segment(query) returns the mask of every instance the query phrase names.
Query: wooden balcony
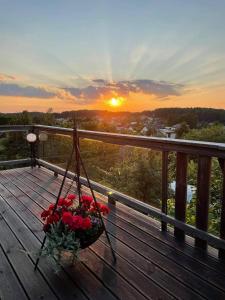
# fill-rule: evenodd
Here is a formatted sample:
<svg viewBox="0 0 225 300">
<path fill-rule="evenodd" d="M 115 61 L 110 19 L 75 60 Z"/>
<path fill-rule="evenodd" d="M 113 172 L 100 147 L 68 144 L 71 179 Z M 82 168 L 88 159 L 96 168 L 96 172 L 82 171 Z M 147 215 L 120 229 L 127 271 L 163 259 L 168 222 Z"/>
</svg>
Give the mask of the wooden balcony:
<svg viewBox="0 0 225 300">
<path fill-rule="evenodd" d="M 56 274 L 53 262 L 45 258 L 41 259 L 38 270 L 34 272 L 35 255 L 43 239 L 42 222 L 40 218 L 41 211 L 55 201 L 64 170 L 43 160 L 37 158 L 31 163 L 36 163 L 35 168 L 30 167 L 31 159 L 1 162 L 0 165 L 11 169 L 0 171 L 0 252 L 0 299 L 130 299 L 215 299 L 225 299 L 225 263 L 223 257 L 225 246 L 224 238 L 225 234 L 224 217 L 224 192 L 222 196 L 220 237 L 213 236 L 207 232 L 210 162 L 212 156 L 218 158 L 224 169 L 225 145 L 140 137 L 93 132 L 79 131 L 80 138 L 90 138 L 112 143 L 133 145 L 160 150 L 162 154 L 163 165 L 162 170 L 162 206 L 161 211 L 149 205 L 103 186 L 95 182 L 91 183 L 97 194 L 99 201 L 108 202 L 112 213 L 104 220 L 117 257 L 117 263 L 113 261 L 108 244 L 104 235 L 95 243 L 85 250 L 81 251 L 80 260 L 71 267 L 63 266 Z M 186 184 L 186 174 L 187 155 L 193 153 L 199 153 L 197 221 L 196 228 L 185 223 Z M 176 194 L 176 214 L 174 218 L 166 214 L 166 206 L 168 183 L 167 160 L 169 151 L 177 151 Z M 38 131 L 43 130 L 62 134 L 71 135 L 73 130 L 39 126 L 1 127 L 0 131 L 29 130 Z M 65 187 L 65 191 L 76 174 L 69 171 Z M 87 192 L 86 181 L 82 178 L 82 189 Z M 175 226 L 175 233 L 171 228 Z M 218 258 L 217 249 L 220 254 Z"/>
</svg>

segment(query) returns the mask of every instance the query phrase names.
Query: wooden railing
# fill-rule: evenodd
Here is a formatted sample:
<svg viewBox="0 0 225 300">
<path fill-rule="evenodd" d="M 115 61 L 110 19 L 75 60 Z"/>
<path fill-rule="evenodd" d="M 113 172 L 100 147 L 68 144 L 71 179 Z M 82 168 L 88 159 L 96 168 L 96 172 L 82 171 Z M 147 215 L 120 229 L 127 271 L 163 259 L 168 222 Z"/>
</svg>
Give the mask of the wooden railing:
<svg viewBox="0 0 225 300">
<path fill-rule="evenodd" d="M 225 258 L 225 144 L 192 141 L 129 135 L 101 132 L 78 130 L 79 138 L 84 138 L 120 145 L 126 145 L 157 150 L 162 152 L 162 202 L 161 211 L 145 203 L 114 190 L 92 181 L 92 185 L 95 190 L 103 194 L 108 196 L 110 202 L 121 202 L 141 212 L 152 216 L 161 220 L 162 226 L 162 230 L 167 230 L 167 223 L 174 225 L 174 234 L 177 239 L 183 240 L 186 234 L 195 238 L 195 245 L 206 250 L 207 244 L 211 245 L 219 250 L 219 257 Z M 210 188 L 211 162 L 212 158 L 217 158 L 221 166 L 223 177 L 223 192 L 221 196 L 221 209 L 220 238 L 213 235 L 207 232 L 208 228 L 209 202 Z M 189 225 L 185 223 L 186 214 L 187 182 L 187 177 L 188 155 L 196 155 L 198 159 L 197 194 L 196 213 L 196 227 Z M 168 156 L 170 152 L 176 152 L 176 180 L 175 203 L 175 218 L 167 215 L 168 183 Z M 37 134 L 42 131 L 54 134 L 58 134 L 72 136 L 73 129 L 39 125 L 14 127 L 7 126 L 0 127 L 0 131 L 15 131 L 13 130 L 35 131 Z M 43 166 L 55 172 L 55 174 L 64 174 L 65 170 L 38 158 L 35 160 L 41 166 Z M 72 179 L 76 175 L 69 171 L 68 177 Z M 87 185 L 86 179 L 82 178 L 82 184 Z"/>
</svg>

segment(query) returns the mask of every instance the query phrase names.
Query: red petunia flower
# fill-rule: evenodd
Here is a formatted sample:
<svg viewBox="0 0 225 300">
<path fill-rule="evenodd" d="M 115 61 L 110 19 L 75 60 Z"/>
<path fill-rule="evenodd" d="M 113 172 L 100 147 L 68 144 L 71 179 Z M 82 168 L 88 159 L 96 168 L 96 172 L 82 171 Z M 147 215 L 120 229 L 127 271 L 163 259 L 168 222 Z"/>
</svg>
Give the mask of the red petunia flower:
<svg viewBox="0 0 225 300">
<path fill-rule="evenodd" d="M 82 195 L 81 200 L 81 202 L 86 202 L 91 204 L 93 202 L 93 198 L 90 196 L 86 195 Z"/>
<path fill-rule="evenodd" d="M 55 204 L 50 204 L 50 205 L 48 209 L 49 210 L 53 210 L 55 206 Z"/>
<path fill-rule="evenodd" d="M 77 215 L 76 215 L 72 217 L 72 224 L 70 225 L 72 230 L 74 230 L 82 228 L 83 220 L 83 218 L 81 216 Z"/>
<path fill-rule="evenodd" d="M 41 218 L 44 219 L 49 216 L 50 212 L 49 210 L 44 210 L 41 214 Z"/>
<path fill-rule="evenodd" d="M 61 197 L 62 198 L 59 198 L 58 204 L 59 206 L 63 206 L 64 204 L 65 199 Z"/>
<path fill-rule="evenodd" d="M 63 205 L 67 207 L 71 206 L 73 204 L 73 200 L 67 199 L 65 199 Z"/>
<path fill-rule="evenodd" d="M 63 212 L 62 218 L 62 222 L 65 224 L 70 226 L 72 224 L 73 216 L 71 212 Z"/>
<path fill-rule="evenodd" d="M 89 196 L 85 195 L 84 195 L 81 197 L 82 209 L 87 210 L 90 208 L 92 201 L 93 203 L 93 198 Z"/>
<path fill-rule="evenodd" d="M 93 207 L 92 206 L 89 210 L 89 213 L 96 213 L 96 209 Z"/>
<path fill-rule="evenodd" d="M 93 202 L 92 205 L 92 206 L 96 211 L 97 209 L 98 207 L 100 211 L 101 209 L 101 203 L 97 202 Z"/>
<path fill-rule="evenodd" d="M 92 225 L 91 221 L 89 217 L 85 217 L 84 219 L 83 217 L 83 220 L 81 228 L 84 230 L 90 229 L 92 226 Z"/>
<path fill-rule="evenodd" d="M 72 200 L 76 199 L 76 195 L 72 194 L 68 194 L 70 195 L 67 195 L 67 199 Z"/>
<path fill-rule="evenodd" d="M 108 207 L 109 206 L 103 205 L 101 205 L 100 211 L 104 214 L 102 215 L 106 215 L 109 214 L 110 210 Z"/>
<path fill-rule="evenodd" d="M 58 214 L 57 213 L 53 213 L 55 214 L 49 216 L 47 219 L 47 223 L 45 224 L 50 224 L 57 223 L 58 222 L 60 218 Z"/>
</svg>

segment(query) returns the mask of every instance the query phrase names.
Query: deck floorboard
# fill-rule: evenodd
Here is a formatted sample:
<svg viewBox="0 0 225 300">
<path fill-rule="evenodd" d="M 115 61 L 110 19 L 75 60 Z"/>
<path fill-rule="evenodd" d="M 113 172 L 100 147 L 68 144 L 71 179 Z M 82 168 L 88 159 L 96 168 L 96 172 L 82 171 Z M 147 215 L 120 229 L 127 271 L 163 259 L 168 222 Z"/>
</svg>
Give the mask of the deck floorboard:
<svg viewBox="0 0 225 300">
<path fill-rule="evenodd" d="M 52 172 L 44 168 L 27 168 L 15 169 L 0 171 L 0 256 L 0 286 L 6 286 L 5 290 L 0 292 L 0 299 L 78 299 L 82 300 L 89 299 L 97 300 L 110 299 L 126 299 L 130 300 L 139 299 L 212 299 L 225 299 L 225 266 L 204 252 L 197 250 L 189 245 L 177 243 L 170 234 L 161 233 L 155 221 L 122 205 L 111 206 L 111 213 L 105 221 L 117 258 L 116 264 L 114 263 L 104 233 L 97 242 L 81 252 L 81 261 L 75 263 L 73 267 L 62 266 L 59 272 L 55 272 L 53 261 L 46 258 L 42 259 L 37 272 L 33 271 L 36 254 L 44 236 L 40 214 L 42 210 L 55 200 L 62 178 L 53 176 Z M 67 180 L 65 185 L 64 192 L 68 189 L 71 181 Z M 98 195 L 99 201 L 105 201 L 104 196 Z M 10 291 L 9 286 L 16 287 Z"/>
</svg>

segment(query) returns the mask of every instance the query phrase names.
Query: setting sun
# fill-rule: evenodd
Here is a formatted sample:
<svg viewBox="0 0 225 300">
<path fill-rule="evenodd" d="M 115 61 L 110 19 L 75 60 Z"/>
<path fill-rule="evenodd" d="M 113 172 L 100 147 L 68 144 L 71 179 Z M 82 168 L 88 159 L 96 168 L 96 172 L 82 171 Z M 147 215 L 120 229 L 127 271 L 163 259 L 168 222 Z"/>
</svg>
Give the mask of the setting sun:
<svg viewBox="0 0 225 300">
<path fill-rule="evenodd" d="M 108 102 L 110 106 L 115 107 L 121 106 L 124 100 L 124 98 L 122 97 L 114 97 L 112 98 L 108 101 Z"/>
</svg>

